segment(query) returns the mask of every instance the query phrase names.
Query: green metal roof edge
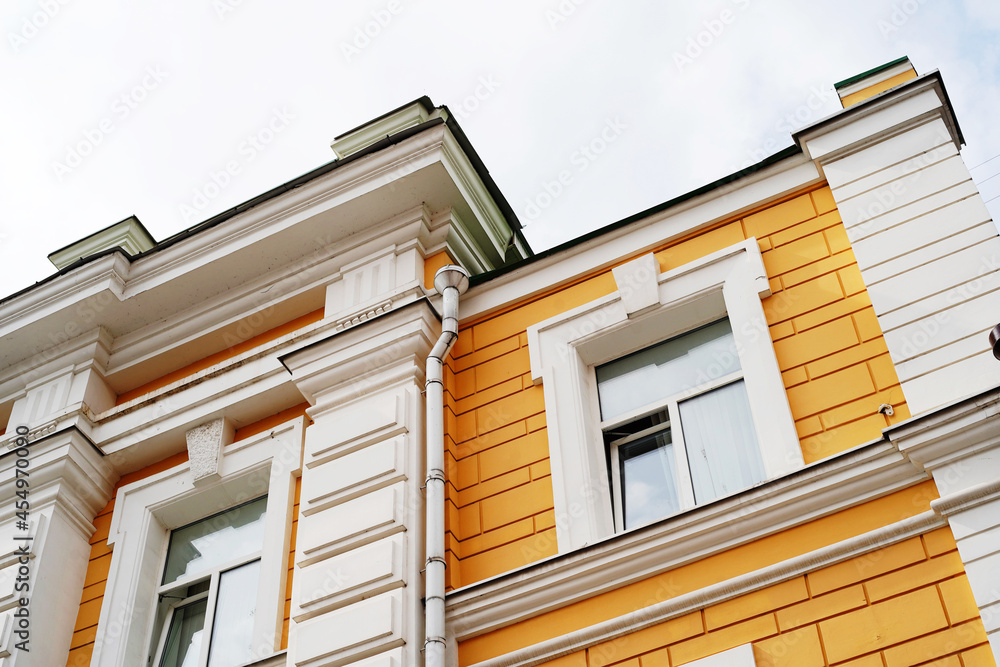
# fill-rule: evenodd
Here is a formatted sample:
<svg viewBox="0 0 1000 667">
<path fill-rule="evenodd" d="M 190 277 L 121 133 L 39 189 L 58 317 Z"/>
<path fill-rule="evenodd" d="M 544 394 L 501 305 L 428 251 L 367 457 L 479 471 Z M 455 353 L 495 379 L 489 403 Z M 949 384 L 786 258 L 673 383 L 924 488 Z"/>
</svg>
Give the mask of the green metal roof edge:
<svg viewBox="0 0 1000 667">
<path fill-rule="evenodd" d="M 834 88 L 837 89 L 850 85 L 867 77 L 894 66 L 908 60 L 908 56 L 905 55 L 897 59 L 866 71 L 843 80 L 834 84 Z"/>
<path fill-rule="evenodd" d="M 537 261 L 574 247 L 639 220 L 668 209 L 698 196 L 718 189 L 789 157 L 802 153 L 801 146 L 792 145 L 774 154 L 755 164 L 674 198 L 602 227 L 519 261 L 492 271 L 472 276 L 469 281 L 473 287 L 529 265 Z"/>
<path fill-rule="evenodd" d="M 93 237 L 108 231 L 114 227 L 130 220 L 134 219 L 142 233 L 149 237 L 155 246 L 157 241 L 139 219 L 136 215 L 132 214 L 121 220 L 110 224 L 105 227 L 72 242 L 48 254 L 47 258 L 51 259 L 53 256 L 65 251 L 76 245 L 81 243 Z"/>
</svg>

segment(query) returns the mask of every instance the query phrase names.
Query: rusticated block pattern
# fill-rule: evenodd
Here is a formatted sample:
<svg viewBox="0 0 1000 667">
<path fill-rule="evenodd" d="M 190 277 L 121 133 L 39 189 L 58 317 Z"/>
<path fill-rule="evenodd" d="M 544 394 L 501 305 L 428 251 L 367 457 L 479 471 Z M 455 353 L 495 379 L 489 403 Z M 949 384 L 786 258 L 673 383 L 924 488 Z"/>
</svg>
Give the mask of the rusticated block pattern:
<svg viewBox="0 0 1000 667">
<path fill-rule="evenodd" d="M 830 188 L 820 187 L 673 242 L 655 252 L 661 272 L 672 269 L 754 236 L 758 239 L 773 294 L 762 302 L 807 464 L 880 437 L 883 428 L 910 415 Z M 447 446 L 449 585 L 458 588 L 557 553 L 544 404 L 544 386 L 531 385 L 526 329 L 533 324 L 615 291 L 611 271 L 604 272 L 477 321 L 465 323 L 446 367 L 446 442 Z M 888 418 L 877 412 L 883 402 L 893 406 L 895 415 Z"/>
<path fill-rule="evenodd" d="M 756 665 L 763 667 L 908 667 L 912 665 L 947 665 L 957 667 L 989 667 L 995 665 L 980 618 L 950 530 L 944 528 L 670 620 L 611 640 L 546 664 L 550 667 L 676 667 L 741 645 L 752 644 Z"/>
</svg>

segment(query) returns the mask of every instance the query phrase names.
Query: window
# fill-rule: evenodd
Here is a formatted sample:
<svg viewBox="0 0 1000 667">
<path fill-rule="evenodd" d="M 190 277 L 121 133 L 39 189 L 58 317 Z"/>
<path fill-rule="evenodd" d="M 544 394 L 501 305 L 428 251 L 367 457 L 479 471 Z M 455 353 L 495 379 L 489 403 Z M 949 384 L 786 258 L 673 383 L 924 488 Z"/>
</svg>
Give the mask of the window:
<svg viewBox="0 0 1000 667">
<path fill-rule="evenodd" d="M 188 462 L 122 486 L 117 493 L 108 542 L 114 546 L 98 629 L 102 641 L 96 643 L 91 664 L 95 667 L 217 666 L 216 660 L 225 658 L 228 665 L 243 664 L 273 655 L 281 644 L 295 480 L 301 469 L 305 419 L 300 417 L 224 447 L 219 480 L 196 487 Z M 248 659 L 237 658 L 247 648 L 247 636 L 254 642 Z"/>
<path fill-rule="evenodd" d="M 264 533 L 267 498 L 264 497 L 171 531 L 159 593 L 157 620 L 159 639 L 150 663 L 158 667 L 231 667 L 247 662 L 252 658 L 254 617 Z"/>
<path fill-rule="evenodd" d="M 724 319 L 595 368 L 603 434 L 607 446 L 616 526 L 629 529 L 751 486 L 764 479 L 764 470 L 734 338 L 728 319 Z"/>
<path fill-rule="evenodd" d="M 527 328 L 532 380 L 543 385 L 559 552 L 564 553 L 607 538 L 615 533 L 691 507 L 803 467 L 803 459 L 761 301 L 771 293 L 757 242 L 752 238 L 661 274 L 656 259 L 651 253 L 614 268 L 617 291 Z M 770 307 L 794 306 L 780 299 Z"/>
</svg>

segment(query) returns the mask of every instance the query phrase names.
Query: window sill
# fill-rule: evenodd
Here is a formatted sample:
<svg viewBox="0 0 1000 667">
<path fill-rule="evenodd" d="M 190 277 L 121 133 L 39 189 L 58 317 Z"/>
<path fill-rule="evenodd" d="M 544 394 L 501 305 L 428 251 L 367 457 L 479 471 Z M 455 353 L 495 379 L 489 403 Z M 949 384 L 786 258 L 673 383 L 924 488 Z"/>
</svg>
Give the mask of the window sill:
<svg viewBox="0 0 1000 667">
<path fill-rule="evenodd" d="M 283 650 L 270 656 L 254 661 L 247 663 L 243 663 L 237 667 L 285 667 L 287 664 L 287 650 Z"/>
</svg>

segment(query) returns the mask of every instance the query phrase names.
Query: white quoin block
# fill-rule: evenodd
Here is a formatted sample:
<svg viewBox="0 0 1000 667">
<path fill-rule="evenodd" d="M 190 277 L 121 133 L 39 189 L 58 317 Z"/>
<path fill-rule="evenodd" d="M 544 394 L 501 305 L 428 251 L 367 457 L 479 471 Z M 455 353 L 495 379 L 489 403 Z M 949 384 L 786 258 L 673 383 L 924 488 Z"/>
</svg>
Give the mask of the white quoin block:
<svg viewBox="0 0 1000 667">
<path fill-rule="evenodd" d="M 381 592 L 404 585 L 403 570 L 404 535 L 399 534 L 302 568 L 296 576 L 300 577 L 298 609 L 293 610 L 293 620 L 299 622 Z"/>
<path fill-rule="evenodd" d="M 187 447 L 189 455 L 191 473 L 195 485 L 203 485 L 220 479 L 219 468 L 222 456 L 222 448 L 234 440 L 234 429 L 231 423 L 222 417 L 200 425 L 186 432 Z"/>
<path fill-rule="evenodd" d="M 855 255 L 912 414 L 919 415 L 1000 384 L 1000 364 L 993 362 L 987 334 L 1000 319 L 994 287 L 1000 279 L 1000 238 L 961 158 L 949 122 L 950 113 L 933 77 L 926 77 L 906 94 L 888 95 L 852 119 L 849 111 L 842 121 L 805 131 L 804 142 L 808 153 L 821 164 L 855 250 Z"/>
<path fill-rule="evenodd" d="M 401 600 L 399 591 L 393 591 L 357 603 L 341 609 L 298 624 L 298 644 L 296 654 L 296 666 L 309 667 L 324 665 L 338 665 L 353 662 L 350 658 L 360 659 L 382 651 L 401 641 Z"/>
</svg>

